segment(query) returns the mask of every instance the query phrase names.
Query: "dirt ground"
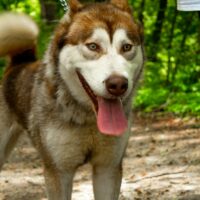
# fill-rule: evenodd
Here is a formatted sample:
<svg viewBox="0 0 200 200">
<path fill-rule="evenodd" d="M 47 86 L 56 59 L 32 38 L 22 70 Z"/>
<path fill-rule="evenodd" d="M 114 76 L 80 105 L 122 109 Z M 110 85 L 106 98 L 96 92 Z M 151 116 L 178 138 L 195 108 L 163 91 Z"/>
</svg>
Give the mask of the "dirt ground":
<svg viewBox="0 0 200 200">
<path fill-rule="evenodd" d="M 194 119 L 182 119 L 169 116 L 159 117 L 153 117 L 144 118 L 137 117 L 132 128 L 132 135 L 130 139 L 126 155 L 124 161 L 124 172 L 121 191 L 120 200 L 200 200 L 200 122 Z M 46 200 L 45 193 L 44 180 L 42 174 L 42 169 L 39 157 L 31 145 L 28 139 L 24 135 L 13 152 L 8 162 L 4 165 L 3 170 L 0 174 L 0 200 Z M 79 169 L 74 181 L 73 200 L 93 200 L 91 178 L 91 170 L 89 164 Z"/>
</svg>

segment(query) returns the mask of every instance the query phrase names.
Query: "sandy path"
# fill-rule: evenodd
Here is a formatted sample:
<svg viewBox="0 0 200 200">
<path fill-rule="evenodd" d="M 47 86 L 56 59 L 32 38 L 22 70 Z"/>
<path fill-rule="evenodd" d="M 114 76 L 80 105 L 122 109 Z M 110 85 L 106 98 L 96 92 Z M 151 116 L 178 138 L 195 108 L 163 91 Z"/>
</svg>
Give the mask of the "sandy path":
<svg viewBox="0 0 200 200">
<path fill-rule="evenodd" d="M 166 199 L 173 200 L 200 200 L 200 123 L 195 120 L 184 120 L 167 117 L 156 120 L 136 118 L 135 125 L 132 129 L 133 133 L 131 137 L 124 162 L 124 173 L 120 200 L 162 200 Z M 12 154 L 8 162 L 4 165 L 3 170 L 0 174 L 0 200 L 46 200 L 45 193 L 44 180 L 42 174 L 41 164 L 37 154 L 30 144 L 27 138 L 23 136 Z M 91 170 L 89 164 L 79 169 L 75 178 L 74 185 L 73 200 L 93 200 L 91 181 Z"/>
</svg>

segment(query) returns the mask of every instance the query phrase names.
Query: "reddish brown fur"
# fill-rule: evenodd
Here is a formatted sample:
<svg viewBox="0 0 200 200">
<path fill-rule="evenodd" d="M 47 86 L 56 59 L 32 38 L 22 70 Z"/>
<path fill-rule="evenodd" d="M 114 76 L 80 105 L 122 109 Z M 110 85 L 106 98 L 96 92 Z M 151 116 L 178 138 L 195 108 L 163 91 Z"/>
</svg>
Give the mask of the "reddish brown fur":
<svg viewBox="0 0 200 200">
<path fill-rule="evenodd" d="M 51 80 L 50 80 L 47 78 L 44 79 L 45 83 L 48 93 L 51 98 L 56 98 L 56 86 L 52 84 Z"/>
<path fill-rule="evenodd" d="M 51 54 L 54 64 L 57 65 L 58 61 L 58 55 L 60 50 L 67 42 L 67 40 L 66 36 L 68 31 L 69 25 L 68 23 L 60 23 L 56 29 L 55 32 L 51 47 Z"/>
<path fill-rule="evenodd" d="M 132 14 L 132 9 L 130 8 L 127 0 L 111 0 L 111 3 L 122 10 L 131 14 Z"/>
<path fill-rule="evenodd" d="M 96 4 L 90 5 L 82 9 L 81 12 L 77 13 L 73 18 L 73 22 L 69 28 L 69 33 L 68 31 L 67 39 L 68 43 L 72 44 L 76 44 L 81 42 L 83 43 L 87 38 L 91 36 L 92 33 L 95 28 L 103 28 L 107 30 L 110 35 L 111 40 L 112 36 L 116 29 L 122 28 L 128 31 L 128 35 L 131 37 L 129 38 L 138 44 L 142 43 L 141 42 L 139 37 L 139 31 L 138 26 L 134 23 L 132 15 L 128 13 L 121 11 L 111 4 L 107 3 L 105 3 L 100 5 Z"/>
<path fill-rule="evenodd" d="M 31 93 L 33 86 L 34 80 L 34 76 L 38 69 L 41 63 L 37 61 L 37 62 L 30 63 L 26 63 L 26 62 L 19 65 L 11 66 L 10 66 L 6 69 L 5 74 L 3 81 L 4 95 L 7 102 L 11 110 L 16 114 L 17 118 L 21 124 L 23 124 L 26 128 L 27 124 L 27 116 L 30 110 L 31 98 Z"/>
<path fill-rule="evenodd" d="M 91 35 L 95 28 L 103 28 L 107 30 L 110 36 L 112 42 L 112 36 L 116 29 L 122 28 L 126 30 L 129 37 L 133 42 L 135 44 L 142 44 L 142 36 L 143 34 L 140 26 L 139 26 L 134 22 L 133 17 L 128 6 L 127 8 L 127 12 L 124 12 L 125 7 L 121 8 L 122 4 L 118 6 L 122 9 L 121 10 L 114 5 L 110 3 L 103 3 L 99 4 L 94 4 L 83 6 L 78 5 L 79 13 L 71 12 L 71 22 L 65 22 L 64 24 L 62 21 L 56 30 L 51 48 L 52 56 L 54 60 L 55 65 L 57 65 L 58 59 L 58 55 L 61 48 L 66 44 L 70 44 L 75 45 L 80 43 L 84 43 Z"/>
</svg>

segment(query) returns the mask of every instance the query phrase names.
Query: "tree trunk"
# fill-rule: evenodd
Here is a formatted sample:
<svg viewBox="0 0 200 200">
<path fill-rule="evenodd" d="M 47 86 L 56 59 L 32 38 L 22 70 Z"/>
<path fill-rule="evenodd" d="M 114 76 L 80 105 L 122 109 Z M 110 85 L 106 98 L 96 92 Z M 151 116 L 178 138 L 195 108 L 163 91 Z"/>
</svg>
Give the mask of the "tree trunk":
<svg viewBox="0 0 200 200">
<path fill-rule="evenodd" d="M 159 3 L 159 11 L 158 11 L 156 20 L 153 33 L 152 34 L 152 42 L 153 48 L 151 50 L 151 58 L 149 58 L 153 61 L 156 61 L 157 60 L 157 56 L 156 54 L 158 50 L 158 46 L 160 41 L 162 28 L 165 16 L 165 12 L 167 7 L 167 0 L 160 0 Z"/>
<path fill-rule="evenodd" d="M 185 27 L 183 27 L 183 35 L 180 45 L 179 49 L 180 49 L 181 52 L 180 53 L 176 55 L 179 55 L 176 60 L 175 66 L 173 71 L 172 74 L 172 78 L 171 83 L 173 84 L 175 81 L 176 75 L 178 71 L 178 68 L 182 58 L 183 58 L 183 54 L 181 53 L 182 51 L 183 52 L 185 48 L 185 44 L 188 34 L 190 26 L 187 24 L 190 24 L 194 15 L 194 12 L 192 12 L 191 14 L 190 12 L 190 16 L 189 14 L 185 21 Z"/>
<path fill-rule="evenodd" d="M 56 19 L 56 3 L 52 1 L 39 0 L 41 9 L 41 15 L 42 19 L 48 22 L 50 22 Z"/>
<path fill-rule="evenodd" d="M 197 64 L 200 63 L 200 11 L 198 11 L 198 27 L 197 42 L 197 49 L 196 58 L 196 62 Z"/>
<path fill-rule="evenodd" d="M 45 2 L 45 0 L 39 0 L 40 4 L 41 12 L 41 18 L 44 19 L 45 19 L 46 15 Z"/>
<path fill-rule="evenodd" d="M 172 67 L 171 64 L 171 53 L 172 43 L 174 36 L 174 32 L 177 16 L 177 14 L 178 12 L 176 8 L 174 8 L 174 15 L 171 23 L 171 27 L 169 35 L 168 46 L 167 44 L 168 56 L 168 63 L 166 82 L 167 86 L 170 82 L 170 79 Z"/>
<path fill-rule="evenodd" d="M 138 17 L 142 25 L 144 26 L 144 24 L 143 17 L 144 19 L 143 13 L 145 6 L 145 0 L 142 0 L 140 6 L 140 8 L 139 17 Z"/>
</svg>

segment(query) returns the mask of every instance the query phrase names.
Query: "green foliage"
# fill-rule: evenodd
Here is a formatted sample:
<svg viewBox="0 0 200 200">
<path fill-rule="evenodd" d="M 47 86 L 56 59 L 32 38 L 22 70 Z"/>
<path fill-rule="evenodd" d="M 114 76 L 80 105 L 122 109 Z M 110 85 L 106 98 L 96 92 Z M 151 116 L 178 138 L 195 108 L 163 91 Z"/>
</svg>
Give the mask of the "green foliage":
<svg viewBox="0 0 200 200">
<path fill-rule="evenodd" d="M 177 91 L 171 91 L 169 87 L 160 85 L 144 85 L 138 90 L 136 98 L 134 102 L 134 105 L 137 110 L 141 110 L 147 112 L 170 112 L 179 115 L 184 115 L 188 114 L 190 115 L 199 116 L 200 110 L 200 83 L 193 84 L 189 86 L 189 88 L 185 87 L 185 84 L 181 83 L 178 87 Z"/>
<path fill-rule="evenodd" d="M 25 1 L 17 0 L 1 0 L 0 5 L 0 11 L 11 11 L 27 13 L 28 14 L 36 20 L 39 20 L 40 16 L 40 5 L 38 0 L 23 0 Z"/>
<path fill-rule="evenodd" d="M 183 114 L 187 113 L 193 115 L 198 115 L 196 114 L 200 113 L 200 106 L 199 102 L 200 96 L 200 92 L 194 93 L 190 93 L 181 92 L 177 93 L 173 93 L 172 92 L 171 97 L 168 101 L 168 105 L 166 109 L 166 111 L 172 112 L 178 114 Z"/>
<path fill-rule="evenodd" d="M 140 9 L 142 0 L 132 1 L 133 6 L 135 9 L 134 15 L 137 17 L 143 15 L 145 38 L 145 43 L 147 58 L 145 69 L 144 80 L 139 90 L 134 103 L 135 108 L 146 112 L 161 111 L 170 112 L 181 115 L 189 114 L 199 116 L 200 114 L 200 38 L 200 15 L 196 12 L 178 12 L 176 9 L 176 1 L 168 0 L 168 4 L 163 21 L 160 41 L 157 43 L 152 43 L 154 35 L 152 35 L 156 21 L 156 17 L 159 7 L 158 8 L 159 1 L 154 1 L 146 0 L 143 10 Z M 157 49 L 155 55 L 151 55 L 155 48 Z"/>
<path fill-rule="evenodd" d="M 144 82 L 137 93 L 134 103 L 135 108 L 147 112 L 152 112 L 156 111 L 163 112 L 169 112 L 174 113 L 180 115 L 186 115 L 186 114 L 198 116 L 200 115 L 200 80 L 197 76 L 197 67 L 191 65 L 190 68 L 186 65 L 183 69 L 178 72 L 176 77 L 176 81 L 167 84 L 165 81 L 165 73 L 161 71 L 155 73 L 151 73 L 152 69 L 150 68 L 146 70 L 145 75 Z M 147 68 L 151 66 L 147 62 L 146 66 Z M 199 77 L 199 70 L 198 75 Z"/>
</svg>

